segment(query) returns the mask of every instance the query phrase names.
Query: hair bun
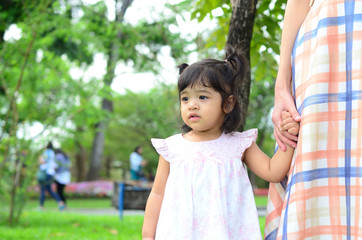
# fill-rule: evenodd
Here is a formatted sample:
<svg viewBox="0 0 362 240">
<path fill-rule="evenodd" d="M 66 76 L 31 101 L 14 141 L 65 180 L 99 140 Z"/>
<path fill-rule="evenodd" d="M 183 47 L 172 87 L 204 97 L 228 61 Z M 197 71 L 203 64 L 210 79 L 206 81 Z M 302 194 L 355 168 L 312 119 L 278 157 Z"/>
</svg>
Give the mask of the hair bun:
<svg viewBox="0 0 362 240">
<path fill-rule="evenodd" d="M 236 46 L 233 47 L 229 44 L 226 45 L 226 58 L 226 62 L 230 63 L 231 68 L 233 69 L 241 75 L 241 78 L 243 78 L 248 65 L 248 62 L 241 47 L 242 45 L 240 41 Z"/>
<path fill-rule="evenodd" d="M 187 63 L 182 63 L 182 64 L 178 66 L 179 70 L 179 74 L 181 74 L 185 69 L 186 68 L 189 66 Z"/>
</svg>

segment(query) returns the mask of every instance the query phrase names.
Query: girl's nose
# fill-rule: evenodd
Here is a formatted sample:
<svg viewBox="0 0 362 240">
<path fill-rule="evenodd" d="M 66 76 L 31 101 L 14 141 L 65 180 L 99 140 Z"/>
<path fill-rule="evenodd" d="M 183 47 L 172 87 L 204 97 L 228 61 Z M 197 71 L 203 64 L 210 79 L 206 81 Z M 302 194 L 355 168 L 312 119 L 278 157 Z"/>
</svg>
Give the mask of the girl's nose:
<svg viewBox="0 0 362 240">
<path fill-rule="evenodd" d="M 199 107 L 197 101 L 193 100 L 190 100 L 189 103 L 189 109 L 192 110 L 200 108 Z"/>
</svg>

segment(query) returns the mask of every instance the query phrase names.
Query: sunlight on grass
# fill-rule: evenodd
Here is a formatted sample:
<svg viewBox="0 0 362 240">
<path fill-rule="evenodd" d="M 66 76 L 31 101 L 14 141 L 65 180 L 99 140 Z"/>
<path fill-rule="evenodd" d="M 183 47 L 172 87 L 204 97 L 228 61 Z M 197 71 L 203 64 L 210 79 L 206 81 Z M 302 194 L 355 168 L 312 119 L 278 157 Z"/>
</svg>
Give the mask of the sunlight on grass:
<svg viewBox="0 0 362 240">
<path fill-rule="evenodd" d="M 121 221 L 118 216 L 89 216 L 64 212 L 59 212 L 45 211 L 41 212 L 33 211 L 25 211 L 18 225 L 13 227 L 10 227 L 6 225 L 0 225 L 0 239 L 36 239 L 40 240 L 44 239 L 57 239 L 82 240 L 103 239 L 107 240 L 114 239 L 127 240 L 140 239 L 143 219 L 143 216 L 125 216 Z"/>
<path fill-rule="evenodd" d="M 12 227 L 5 225 L 0 225 L 0 239 L 4 240 L 17 239 L 28 240 L 35 239 L 39 240 L 54 239 L 81 240 L 91 240 L 95 239 L 110 240 L 116 239 L 123 240 L 136 240 L 141 239 L 141 232 L 143 220 L 143 216 L 125 216 L 121 221 L 118 216 L 89 216 L 64 212 L 52 212 L 45 211 L 41 212 L 33 211 L 25 211 L 20 221 L 19 225 Z M 262 234 L 264 231 L 265 217 L 260 217 L 259 219 Z"/>
</svg>

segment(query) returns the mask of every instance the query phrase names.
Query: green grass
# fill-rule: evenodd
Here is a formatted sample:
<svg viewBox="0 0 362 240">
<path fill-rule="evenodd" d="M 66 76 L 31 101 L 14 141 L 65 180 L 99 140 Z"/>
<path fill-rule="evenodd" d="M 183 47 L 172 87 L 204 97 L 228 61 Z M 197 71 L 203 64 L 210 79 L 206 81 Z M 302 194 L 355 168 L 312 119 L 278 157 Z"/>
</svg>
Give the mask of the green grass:
<svg viewBox="0 0 362 240">
<path fill-rule="evenodd" d="M 24 240 L 46 240 L 50 239 L 85 240 L 94 240 L 98 239 L 107 240 L 111 240 L 115 239 L 120 240 L 136 240 L 141 239 L 141 231 L 143 219 L 143 216 L 125 216 L 121 221 L 118 216 L 87 216 L 79 214 L 74 214 L 65 212 L 45 211 L 41 212 L 33 211 L 25 211 L 18 225 L 13 227 L 12 227 L 0 223 L 0 239 L 5 240 L 21 239 Z M 261 230 L 262 234 L 264 231 L 265 217 L 259 218 Z"/>
<path fill-rule="evenodd" d="M 117 239 L 118 240 L 132 240 L 141 239 L 141 231 L 143 220 L 143 216 L 125 216 L 121 221 L 118 216 L 92 216 L 62 212 L 44 211 L 40 212 L 34 211 L 24 211 L 19 224 L 13 227 L 2 224 L 0 226 L 0 239 L 5 240 L 19 239 L 26 240 L 45 240 L 49 239 L 86 240 L 100 239 L 105 240 Z"/>
<path fill-rule="evenodd" d="M 257 206 L 261 206 L 259 207 L 264 206 L 266 207 L 267 206 L 267 202 L 268 198 L 267 196 L 255 196 L 256 207 Z"/>
<path fill-rule="evenodd" d="M 266 218 L 264 217 L 259 217 L 259 221 L 262 237 L 264 235 L 264 231 L 265 223 Z"/>
<path fill-rule="evenodd" d="M 143 216 L 125 216 L 121 221 L 118 216 L 102 216 L 96 215 L 92 216 L 75 213 L 66 212 L 58 212 L 56 203 L 53 199 L 47 198 L 45 204 L 45 211 L 35 211 L 38 205 L 38 200 L 28 200 L 18 225 L 12 227 L 5 224 L 0 223 L 0 240 L 15 240 L 19 239 L 26 240 L 45 240 L 52 239 L 87 240 L 99 239 L 106 240 L 110 240 L 114 239 L 121 240 L 136 240 L 141 239 L 141 232 L 143 220 Z M 68 204 L 68 208 L 110 208 L 110 199 L 69 199 Z M 263 197 L 255 196 L 257 206 L 266 206 L 267 197 Z M 259 220 L 262 234 L 264 233 L 265 217 L 260 217 Z"/>
</svg>

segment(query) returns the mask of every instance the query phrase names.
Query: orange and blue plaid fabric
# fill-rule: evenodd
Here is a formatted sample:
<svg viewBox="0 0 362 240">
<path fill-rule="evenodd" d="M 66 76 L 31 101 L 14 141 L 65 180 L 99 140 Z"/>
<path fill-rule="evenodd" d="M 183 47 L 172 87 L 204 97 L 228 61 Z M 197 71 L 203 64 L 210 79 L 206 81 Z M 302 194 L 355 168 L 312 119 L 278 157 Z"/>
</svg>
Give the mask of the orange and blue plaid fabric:
<svg viewBox="0 0 362 240">
<path fill-rule="evenodd" d="M 270 184 L 265 231 L 264 236 L 266 240 L 275 239 L 362 239 L 362 87 L 362 0 L 315 0 L 315 1 L 299 31 L 292 54 L 293 88 L 296 106 L 302 117 L 298 142 L 288 176 L 283 182 L 276 184 Z"/>
</svg>

